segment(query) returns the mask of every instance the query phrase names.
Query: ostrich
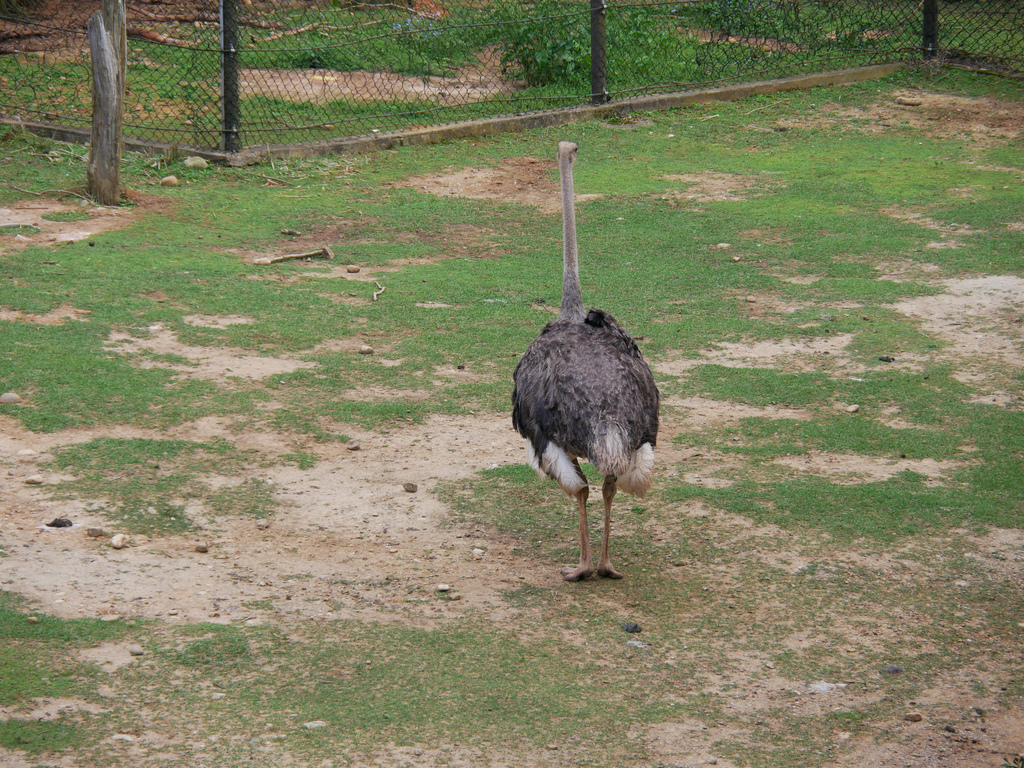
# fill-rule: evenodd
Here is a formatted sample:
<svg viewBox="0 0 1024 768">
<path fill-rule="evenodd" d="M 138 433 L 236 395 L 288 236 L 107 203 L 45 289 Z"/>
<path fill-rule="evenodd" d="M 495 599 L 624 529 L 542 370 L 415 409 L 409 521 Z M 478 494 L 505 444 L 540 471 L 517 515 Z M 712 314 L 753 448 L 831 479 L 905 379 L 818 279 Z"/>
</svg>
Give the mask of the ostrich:
<svg viewBox="0 0 1024 768">
<path fill-rule="evenodd" d="M 593 575 L 587 523 L 588 482 L 579 464 L 579 458 L 587 459 L 603 475 L 604 531 L 597 575 L 609 578 L 622 578 L 609 561 L 610 508 L 617 489 L 642 497 L 651 487 L 659 411 L 659 394 L 650 370 L 635 342 L 608 313 L 596 309 L 584 310 L 579 277 L 572 170 L 578 148 L 575 143 L 563 141 L 557 145 L 563 215 L 563 290 L 559 316 L 547 325 L 527 349 L 514 372 L 512 421 L 517 432 L 525 438 L 529 462 L 539 476 L 552 478 L 578 505 L 580 549 L 579 566 L 562 568 L 562 578 L 573 583 Z"/>
</svg>

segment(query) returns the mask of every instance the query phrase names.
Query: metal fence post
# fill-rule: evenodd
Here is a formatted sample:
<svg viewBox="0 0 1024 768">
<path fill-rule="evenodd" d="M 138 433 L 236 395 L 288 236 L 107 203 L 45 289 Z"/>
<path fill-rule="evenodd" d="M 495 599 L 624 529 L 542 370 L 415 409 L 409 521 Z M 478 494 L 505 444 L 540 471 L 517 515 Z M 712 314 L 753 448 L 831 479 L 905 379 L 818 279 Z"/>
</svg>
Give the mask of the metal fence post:
<svg viewBox="0 0 1024 768">
<path fill-rule="evenodd" d="M 239 135 L 239 99 L 237 45 L 238 31 L 237 8 L 237 0 L 220 0 L 221 60 L 222 148 L 226 151 L 233 152 L 241 150 Z"/>
<path fill-rule="evenodd" d="M 930 59 L 934 58 L 937 52 L 938 44 L 938 0 L 923 0 L 923 28 L 922 51 L 925 59 Z"/>
<path fill-rule="evenodd" d="M 591 99 L 593 104 L 602 104 L 609 100 L 607 89 L 606 23 L 605 0 L 590 0 L 591 74 Z"/>
</svg>

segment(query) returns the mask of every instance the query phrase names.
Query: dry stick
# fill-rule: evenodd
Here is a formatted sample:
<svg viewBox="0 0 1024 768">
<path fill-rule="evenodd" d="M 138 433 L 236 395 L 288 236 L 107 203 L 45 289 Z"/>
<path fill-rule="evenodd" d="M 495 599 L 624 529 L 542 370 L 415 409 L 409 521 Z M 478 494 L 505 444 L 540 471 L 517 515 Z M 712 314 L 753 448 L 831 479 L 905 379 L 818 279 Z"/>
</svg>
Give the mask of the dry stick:
<svg viewBox="0 0 1024 768">
<path fill-rule="evenodd" d="M 781 103 L 790 101 L 792 99 L 785 98 L 752 110 L 743 113 L 743 115 L 747 115 L 763 110 Z"/>
<path fill-rule="evenodd" d="M 9 185 L 9 187 L 19 191 L 37 196 L 40 196 L 51 193 L 59 193 L 63 195 L 71 195 L 86 201 L 91 202 L 91 198 L 82 195 L 68 190 L 59 189 L 47 190 L 36 192 L 19 187 L 15 185 Z"/>
<path fill-rule="evenodd" d="M 378 281 L 374 281 L 375 285 L 380 289 L 378 291 L 374 292 L 372 301 L 376 301 L 379 295 L 381 295 L 386 289 L 386 287 L 381 285 Z"/>
<path fill-rule="evenodd" d="M 328 246 L 308 252 L 268 257 L 262 257 L 254 259 L 253 263 L 259 265 L 267 265 L 288 260 L 311 258 L 319 258 L 331 260 L 335 257 L 333 253 Z"/>
</svg>

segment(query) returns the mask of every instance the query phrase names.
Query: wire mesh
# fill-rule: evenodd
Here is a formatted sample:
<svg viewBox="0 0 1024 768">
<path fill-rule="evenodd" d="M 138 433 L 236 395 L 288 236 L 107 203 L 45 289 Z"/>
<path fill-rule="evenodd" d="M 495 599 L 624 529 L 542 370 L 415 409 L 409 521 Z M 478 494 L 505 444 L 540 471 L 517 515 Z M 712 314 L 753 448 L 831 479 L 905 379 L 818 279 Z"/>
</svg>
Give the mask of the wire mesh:
<svg viewBox="0 0 1024 768">
<path fill-rule="evenodd" d="M 127 136 L 202 148 L 236 148 L 306 142 L 556 108 L 724 83 L 922 57 L 1013 74 L 1024 72 L 1024 3 L 1012 0 L 590 0 L 418 0 L 360 3 L 343 0 L 129 0 L 127 7 L 128 64 L 124 127 Z M 92 109 L 87 24 L 101 0 L 0 0 L 0 116 L 83 129 L 90 125 Z M 606 43 L 604 55 L 591 57 L 591 18 L 603 19 Z M 925 44 L 928 7 L 935 12 L 934 47 Z"/>
</svg>

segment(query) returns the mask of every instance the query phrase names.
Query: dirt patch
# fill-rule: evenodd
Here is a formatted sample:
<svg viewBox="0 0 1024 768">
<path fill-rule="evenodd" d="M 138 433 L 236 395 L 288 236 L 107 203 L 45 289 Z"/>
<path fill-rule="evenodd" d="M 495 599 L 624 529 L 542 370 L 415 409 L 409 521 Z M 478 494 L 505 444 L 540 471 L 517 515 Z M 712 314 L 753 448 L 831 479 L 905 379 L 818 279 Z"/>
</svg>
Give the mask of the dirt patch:
<svg viewBox="0 0 1024 768">
<path fill-rule="evenodd" d="M 669 181 L 680 181 L 689 184 L 685 190 L 668 192 L 662 197 L 673 202 L 702 203 L 744 200 L 751 196 L 759 196 L 766 187 L 766 182 L 761 178 L 736 174 L 707 172 L 696 174 L 674 174 L 663 177 Z"/>
<path fill-rule="evenodd" d="M 75 308 L 68 304 L 62 304 L 56 309 L 42 315 L 24 312 L 0 307 L 0 320 L 11 322 L 25 322 L 37 325 L 53 326 L 62 325 L 69 320 L 84 321 L 88 319 L 89 311 Z"/>
<path fill-rule="evenodd" d="M 557 176 L 557 166 L 554 159 L 544 160 L 532 157 L 511 158 L 499 166 L 488 168 L 464 168 L 444 175 L 411 177 L 403 184 L 440 197 L 461 197 L 480 200 L 512 202 L 521 205 L 537 208 L 542 214 L 555 215 L 561 212 L 560 186 Z M 576 194 L 576 202 L 600 198 L 598 194 Z"/>
<path fill-rule="evenodd" d="M 843 121 L 845 129 L 873 133 L 880 133 L 895 126 L 909 126 L 925 135 L 947 138 L 955 136 L 968 136 L 977 144 L 988 146 L 1011 142 L 1020 138 L 1024 124 L 1024 105 L 1018 102 L 1007 102 L 992 97 L 968 98 L 913 89 L 894 91 L 885 99 L 869 107 L 849 107 L 831 103 L 821 105 L 820 109 L 827 119 L 833 116 Z M 789 121 L 784 127 L 801 126 L 801 121 Z"/>
<path fill-rule="evenodd" d="M 81 205 L 48 200 L 38 200 L 21 203 L 9 208 L 0 207 L 0 256 L 14 252 L 29 245 L 49 245 L 87 240 L 100 233 L 125 227 L 137 220 L 153 206 L 101 207 L 89 204 Z M 53 217 L 59 220 L 53 220 L 45 217 Z"/>
</svg>

